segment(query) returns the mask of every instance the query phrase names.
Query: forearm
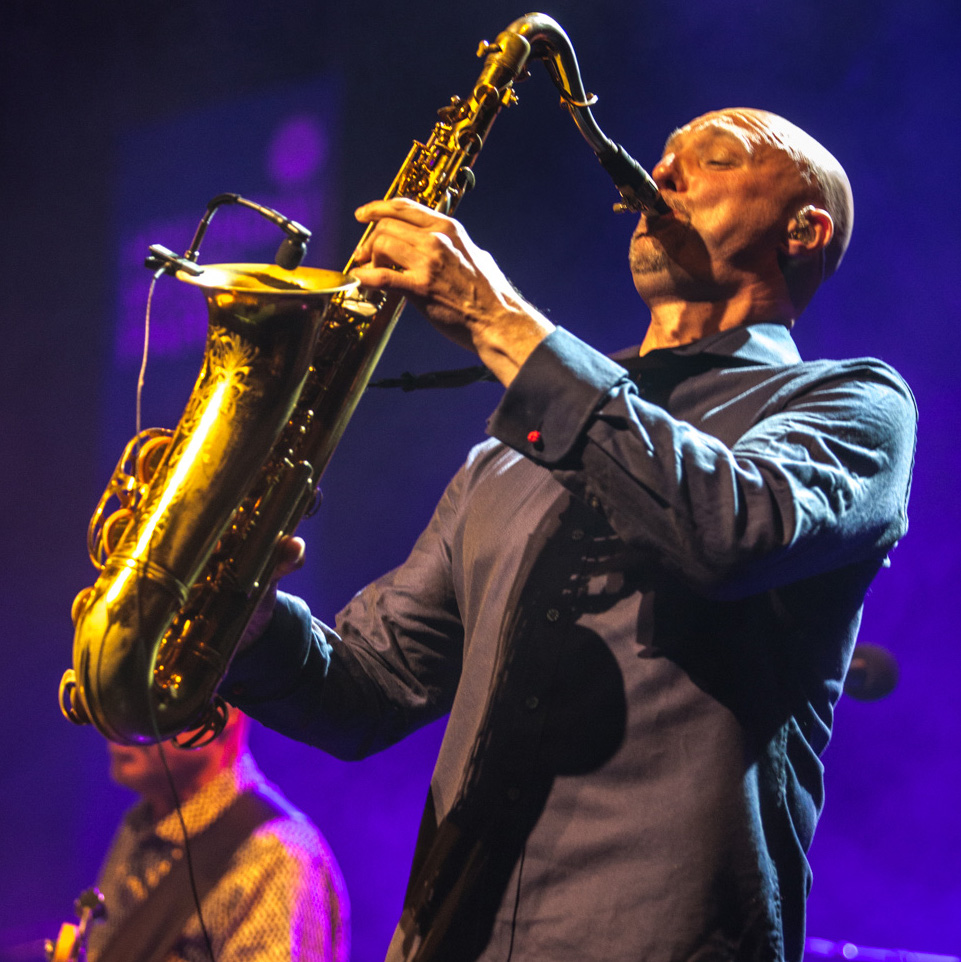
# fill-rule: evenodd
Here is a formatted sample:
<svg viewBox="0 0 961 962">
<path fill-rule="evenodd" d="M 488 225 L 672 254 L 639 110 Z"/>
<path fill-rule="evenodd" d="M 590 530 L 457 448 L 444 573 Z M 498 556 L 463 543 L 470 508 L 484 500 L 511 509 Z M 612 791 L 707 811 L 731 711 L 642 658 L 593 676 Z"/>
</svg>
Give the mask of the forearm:
<svg viewBox="0 0 961 962">
<path fill-rule="evenodd" d="M 732 594 L 751 593 L 886 551 L 904 528 L 903 505 L 909 472 L 913 416 L 910 400 L 887 384 L 817 383 L 782 402 L 783 383 L 769 389 L 774 401 L 755 412 L 723 440 L 640 398 L 622 368 L 560 330 L 537 350 L 490 422 L 490 432 L 551 471 L 558 480 L 585 501 L 597 504 L 621 539 L 637 551 L 640 563 L 653 570 L 668 570 L 707 593 Z M 719 407 L 733 399 L 718 398 Z"/>
<path fill-rule="evenodd" d="M 450 579 L 448 533 L 456 514 L 461 472 L 448 487 L 424 533 L 419 538 L 406 562 L 356 595 L 338 618 L 337 631 L 312 618 L 305 603 L 280 592 L 273 616 L 261 638 L 234 659 L 220 691 L 227 700 L 270 727 L 343 758 L 358 758 L 387 747 L 417 728 L 445 714 L 454 696 L 461 665 L 463 628 Z"/>
<path fill-rule="evenodd" d="M 509 386 L 536 347 L 554 330 L 554 325 L 519 298 L 505 303 L 495 324 L 488 319 L 479 320 L 468 326 L 471 336 L 472 346 L 482 362 L 505 387 Z"/>
</svg>

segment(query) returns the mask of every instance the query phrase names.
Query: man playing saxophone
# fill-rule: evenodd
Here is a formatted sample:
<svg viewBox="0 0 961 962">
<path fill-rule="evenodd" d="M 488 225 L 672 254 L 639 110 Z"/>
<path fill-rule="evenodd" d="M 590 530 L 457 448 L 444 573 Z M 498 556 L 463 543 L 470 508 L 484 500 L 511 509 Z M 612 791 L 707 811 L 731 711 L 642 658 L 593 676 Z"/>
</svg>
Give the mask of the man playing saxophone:
<svg viewBox="0 0 961 962">
<path fill-rule="evenodd" d="M 824 279 L 836 270 L 850 237 L 854 209 L 847 177 L 835 158 L 802 130 L 765 110 L 726 109 L 704 115 L 672 133 L 652 174 L 668 211 L 642 214 L 630 240 L 630 273 L 651 317 L 639 348 L 609 359 L 551 321 L 526 301 L 456 221 L 400 198 L 366 204 L 356 217 L 375 226 L 356 254 L 354 274 L 366 286 L 402 291 L 446 336 L 475 352 L 506 389 L 487 427 L 492 439 L 472 449 L 405 563 L 357 594 L 329 629 L 291 595 L 260 611 L 254 641 L 237 656 L 220 690 L 229 700 L 271 726 L 341 757 L 358 758 L 388 746 L 428 721 L 450 714 L 430 788 L 402 915 L 388 960 L 590 960 L 613 962 L 700 960 L 801 960 L 810 872 L 806 857 L 824 797 L 821 765 L 868 586 L 904 532 L 917 415 L 909 389 L 894 371 L 876 359 L 801 362 L 789 331 Z M 294 539 L 280 573 L 300 563 L 302 545 Z"/>
</svg>

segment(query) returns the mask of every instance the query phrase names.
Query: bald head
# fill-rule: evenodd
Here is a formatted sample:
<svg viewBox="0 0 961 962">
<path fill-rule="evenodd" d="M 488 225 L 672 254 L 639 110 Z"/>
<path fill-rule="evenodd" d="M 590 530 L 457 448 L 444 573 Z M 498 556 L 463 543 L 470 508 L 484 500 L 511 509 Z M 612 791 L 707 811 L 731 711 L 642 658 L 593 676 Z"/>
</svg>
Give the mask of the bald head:
<svg viewBox="0 0 961 962">
<path fill-rule="evenodd" d="M 753 147 L 763 146 L 778 151 L 797 173 L 797 195 L 788 199 L 789 204 L 799 209 L 809 203 L 822 208 L 830 214 L 834 224 L 833 236 L 825 251 L 824 276 L 829 276 L 836 270 L 848 246 L 853 226 L 854 213 L 852 192 L 849 180 L 841 165 L 831 153 L 805 131 L 779 115 L 755 108 L 728 108 L 707 114 L 693 122 L 690 126 L 706 121 L 728 125 L 739 133 Z"/>
<path fill-rule="evenodd" d="M 648 349 L 687 343 L 719 331 L 762 321 L 793 325 L 825 279 L 837 268 L 849 240 L 854 217 L 849 181 L 835 158 L 804 131 L 775 114 L 757 109 L 731 108 L 706 114 L 672 132 L 651 175 L 668 209 L 662 214 L 642 213 L 630 240 L 629 259 L 635 289 L 651 310 L 651 321 L 644 343 Z"/>
</svg>

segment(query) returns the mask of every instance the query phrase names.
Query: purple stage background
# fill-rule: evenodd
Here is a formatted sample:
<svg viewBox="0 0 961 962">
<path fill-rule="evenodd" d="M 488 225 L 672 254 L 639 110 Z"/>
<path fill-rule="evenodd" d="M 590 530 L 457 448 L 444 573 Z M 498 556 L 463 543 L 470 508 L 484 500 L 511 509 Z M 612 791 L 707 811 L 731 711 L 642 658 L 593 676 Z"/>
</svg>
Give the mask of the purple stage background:
<svg viewBox="0 0 961 962">
<path fill-rule="evenodd" d="M 79 891 L 91 883 L 128 794 L 108 782 L 102 737 L 64 722 L 56 706 L 57 684 L 71 657 L 70 601 L 93 578 L 84 547 L 86 522 L 133 423 L 133 394 L 148 273 L 136 266 L 149 242 L 184 249 L 209 197 L 230 190 L 277 207 L 316 231 L 307 263 L 339 269 L 360 233 L 349 215 L 354 206 L 383 193 L 414 139 L 428 135 L 437 108 L 469 89 L 478 71 L 473 50 L 526 10 L 499 0 L 464 9 L 418 0 L 401 6 L 372 0 L 356 13 L 315 0 L 46 3 L 9 0 L 0 12 L 0 321 L 4 345 L 0 375 L 2 675 L 0 717 L 6 747 L 0 787 L 0 958 L 28 958 L 18 947 L 55 933 Z M 797 340 L 805 357 L 876 355 L 896 366 L 915 389 L 922 417 L 909 534 L 871 591 L 861 638 L 892 650 L 900 662 L 901 682 L 889 699 L 871 704 L 843 700 L 827 755 L 827 805 L 811 856 L 815 873 L 808 932 L 821 938 L 961 955 L 959 642 L 953 600 L 961 580 L 955 427 L 961 391 L 952 340 L 959 313 L 958 173 L 961 5 L 939 0 L 692 0 L 688 3 L 565 0 L 543 6 L 571 35 L 600 126 L 650 168 L 673 127 L 710 108 L 745 104 L 781 112 L 822 140 L 845 164 L 853 183 L 858 213 L 849 257 L 797 326 Z M 645 321 L 625 264 L 632 219 L 610 213 L 614 192 L 565 113 L 545 72 L 536 64 L 517 105 L 500 118 L 477 165 L 478 187 L 458 212 L 478 242 L 493 251 L 517 286 L 556 321 L 605 351 L 641 340 Z M 480 439 L 500 389 L 483 385 L 450 393 L 368 393 L 323 483 L 324 507 L 304 528 L 309 564 L 288 585 L 329 618 L 361 584 L 402 560 L 468 446 Z M 353 901 L 355 962 L 381 959 L 400 905 L 415 832 L 441 730 L 435 725 L 375 759 L 348 765 L 258 728 L 252 740 L 263 769 L 322 827 L 344 868 Z M 156 337 L 144 404 L 146 423 L 174 424 L 199 366 L 205 311 L 166 280 L 154 306 Z M 406 313 L 379 369 L 384 376 L 472 364 L 412 311 Z M 232 210 L 215 218 L 201 259 L 270 259 L 279 239 L 255 215 Z"/>
</svg>

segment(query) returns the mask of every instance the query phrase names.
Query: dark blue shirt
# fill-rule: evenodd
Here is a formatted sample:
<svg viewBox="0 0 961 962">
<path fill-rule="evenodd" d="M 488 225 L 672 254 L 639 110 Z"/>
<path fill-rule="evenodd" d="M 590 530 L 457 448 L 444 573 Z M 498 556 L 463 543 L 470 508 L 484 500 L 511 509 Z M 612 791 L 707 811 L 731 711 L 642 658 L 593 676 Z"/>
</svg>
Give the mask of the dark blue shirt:
<svg viewBox="0 0 961 962">
<path fill-rule="evenodd" d="M 476 447 L 449 486 L 407 561 L 357 595 L 330 629 L 313 619 L 299 600 L 282 595 L 264 640 L 237 658 L 222 688 L 230 700 L 273 727 L 343 757 L 360 757 L 383 748 L 433 719 L 450 714 L 429 794 L 402 918 L 388 958 L 626 962 L 801 959 L 810 873 L 805 855 L 823 802 L 821 762 L 859 624 L 865 591 L 905 528 L 917 413 L 910 392 L 895 372 L 875 359 L 802 363 L 786 328 L 763 324 L 724 332 L 684 348 L 610 360 L 559 328 L 529 357 L 488 424 L 494 439 Z"/>
</svg>

